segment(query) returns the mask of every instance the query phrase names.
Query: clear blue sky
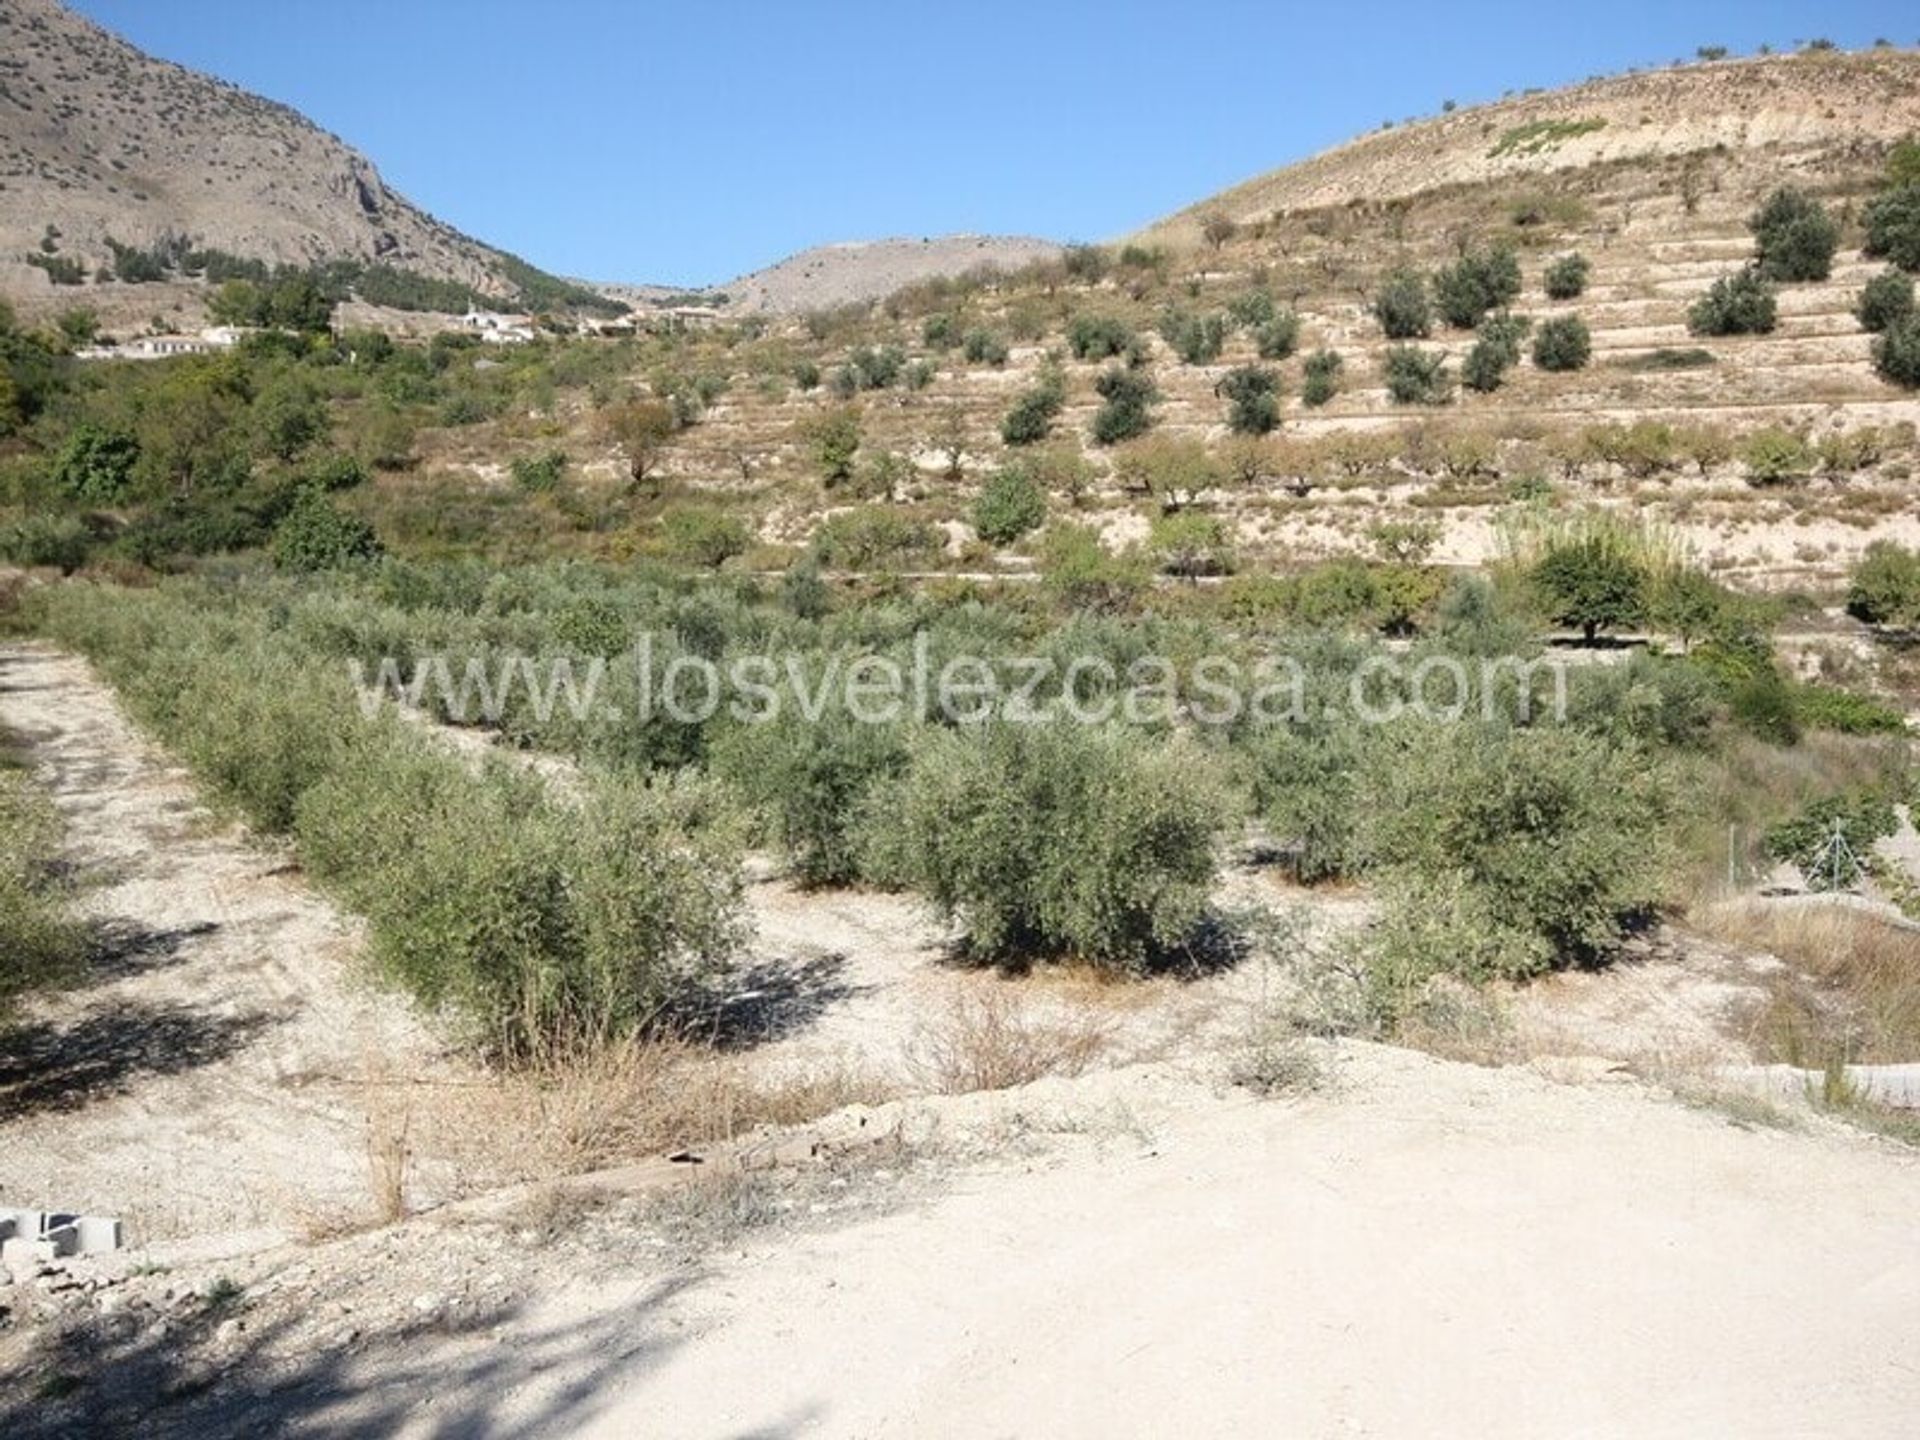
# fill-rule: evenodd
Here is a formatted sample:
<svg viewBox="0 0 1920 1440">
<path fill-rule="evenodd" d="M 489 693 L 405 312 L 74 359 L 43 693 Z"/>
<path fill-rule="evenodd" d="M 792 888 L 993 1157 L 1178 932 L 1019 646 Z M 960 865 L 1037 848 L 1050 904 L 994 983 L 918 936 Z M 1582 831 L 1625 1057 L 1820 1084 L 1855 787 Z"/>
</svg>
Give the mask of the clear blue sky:
<svg viewBox="0 0 1920 1440">
<path fill-rule="evenodd" d="M 1903 46 L 1920 42 L 1920 12 L 1907 0 L 1606 0 L 1585 4 L 1417 0 L 1260 5 L 1243 0 L 1122 0 L 1068 5 L 1036 0 L 763 0 L 76 0 L 77 8 L 148 50 L 292 105 L 369 155 L 396 188 L 456 226 L 557 272 L 605 280 L 716 283 L 810 245 L 835 240 L 968 230 L 1107 240 L 1235 182 L 1382 123 L 1501 94 L 1689 56 L 1699 44 L 1724 44 L 1738 53 L 1819 35 L 1852 49 L 1884 36 Z"/>
</svg>

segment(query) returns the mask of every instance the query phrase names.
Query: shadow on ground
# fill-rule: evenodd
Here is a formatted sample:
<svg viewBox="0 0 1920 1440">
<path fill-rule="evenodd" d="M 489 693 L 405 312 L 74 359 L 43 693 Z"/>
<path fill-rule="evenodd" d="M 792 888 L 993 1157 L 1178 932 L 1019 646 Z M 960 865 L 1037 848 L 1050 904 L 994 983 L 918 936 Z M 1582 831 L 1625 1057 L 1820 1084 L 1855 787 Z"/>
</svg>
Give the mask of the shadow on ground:
<svg viewBox="0 0 1920 1440">
<path fill-rule="evenodd" d="M 0 1122 L 51 1108 L 73 1108 L 125 1090 L 135 1079 L 183 1073 L 217 1062 L 245 1047 L 279 1020 L 270 1014 L 208 1015 L 184 1006 L 115 1004 L 71 1020 L 28 1022 L 0 1032 Z"/>
</svg>

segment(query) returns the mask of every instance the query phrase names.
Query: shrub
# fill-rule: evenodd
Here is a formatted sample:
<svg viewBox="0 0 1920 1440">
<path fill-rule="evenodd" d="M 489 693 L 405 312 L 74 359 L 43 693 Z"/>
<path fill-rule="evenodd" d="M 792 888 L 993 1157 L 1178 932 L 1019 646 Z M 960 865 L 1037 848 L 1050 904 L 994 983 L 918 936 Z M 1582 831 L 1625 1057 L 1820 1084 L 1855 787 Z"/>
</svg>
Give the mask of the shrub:
<svg viewBox="0 0 1920 1440">
<path fill-rule="evenodd" d="M 931 731 L 921 737 L 902 781 L 881 794 L 870 844 L 878 869 L 903 880 L 966 926 L 966 950 L 980 960 L 1001 962 L 1070 957 L 1108 968 L 1139 972 L 1188 941 L 1204 916 L 1216 870 L 1215 843 L 1226 821 L 1226 808 L 1203 757 L 1179 741 L 1143 739 L 1128 731 L 1071 724 L 988 724 L 957 732 Z"/>
<path fill-rule="evenodd" d="M 1590 262 L 1580 253 L 1571 253 L 1557 258 L 1549 264 L 1544 273 L 1544 287 L 1547 295 L 1554 300 L 1566 300 L 1576 298 L 1583 294 L 1588 283 L 1591 269 Z"/>
<path fill-rule="evenodd" d="M 1376 939 L 1377 981 L 1385 987 L 1388 1012 L 1399 1011 L 1435 973 L 1452 973 L 1469 979 L 1518 978 L 1604 955 L 1617 943 L 1627 919 L 1652 907 L 1662 896 L 1667 823 L 1673 810 L 1672 784 L 1664 769 L 1637 748 L 1568 729 L 1455 725 L 1414 729 L 1379 747 L 1363 788 L 1361 849 L 1380 877 L 1384 913 Z"/>
<path fill-rule="evenodd" d="M 1228 424 L 1233 433 L 1247 435 L 1267 434 L 1280 424 L 1279 376 L 1273 369 L 1263 366 L 1242 366 L 1229 371 L 1215 387 L 1216 393 L 1229 402 Z"/>
<path fill-rule="evenodd" d="M 1451 389 L 1446 372 L 1446 356 L 1442 351 L 1427 351 L 1411 346 L 1391 346 L 1385 354 L 1384 367 L 1387 391 L 1395 403 L 1436 405 L 1443 404 L 1450 399 Z"/>
<path fill-rule="evenodd" d="M 1145 492 L 1158 500 L 1163 510 L 1170 511 L 1195 503 L 1202 492 L 1220 485 L 1225 477 L 1221 463 L 1203 441 L 1184 437 L 1150 437 L 1125 446 L 1115 455 L 1114 472 L 1122 487 Z"/>
<path fill-rule="evenodd" d="M 1646 616 L 1648 574 L 1638 557 L 1608 534 L 1595 532 L 1551 539 L 1528 576 L 1553 623 L 1578 626 L 1590 645 L 1601 631 L 1627 628 L 1640 624 Z"/>
<path fill-rule="evenodd" d="M 860 877 L 858 817 L 874 786 L 901 772 L 907 754 L 900 726 L 863 723 L 836 700 L 823 708 L 817 720 L 806 719 L 792 694 L 782 694 L 779 712 L 767 722 L 731 726 L 715 740 L 711 762 L 715 773 L 733 785 L 765 821 L 796 879 L 805 886 L 845 885 Z"/>
<path fill-rule="evenodd" d="M 1149 377 L 1124 368 L 1113 367 L 1102 373 L 1095 382 L 1095 389 L 1104 402 L 1096 412 L 1091 425 L 1091 435 L 1096 444 L 1110 445 L 1143 435 L 1153 424 L 1152 405 L 1158 400 L 1158 392 Z"/>
<path fill-rule="evenodd" d="M 1874 340 L 1872 352 L 1876 369 L 1885 379 L 1908 388 L 1920 388 L 1920 312 L 1895 322 Z"/>
<path fill-rule="evenodd" d="M 1040 527 L 1046 519 L 1046 496 L 1024 467 L 1008 466 L 994 472 L 975 501 L 972 518 L 975 529 L 982 539 L 997 545 L 1010 544 Z"/>
<path fill-rule="evenodd" d="M 52 476 L 55 487 L 67 496 L 85 503 L 109 505 L 119 502 L 130 488 L 140 448 L 132 436 L 83 422 L 74 428 L 56 459 Z"/>
<path fill-rule="evenodd" d="M 1278 360 L 1288 358 L 1297 349 L 1300 332 L 1300 320 L 1292 311 L 1278 313 L 1256 327 L 1253 332 L 1256 352 L 1262 360 Z"/>
<path fill-rule="evenodd" d="M 1424 277 L 1414 270 L 1401 269 L 1390 273 L 1382 283 L 1374 299 L 1371 310 L 1387 338 L 1397 340 L 1424 338 L 1431 333 L 1432 310 Z"/>
<path fill-rule="evenodd" d="M 305 572 L 321 571 L 376 558 L 383 552 L 371 524 L 338 508 L 321 490 L 309 488 L 303 491 L 273 533 L 274 562 L 282 569 Z"/>
<path fill-rule="evenodd" d="M 1899 271 L 1890 269 L 1870 279 L 1863 288 L 1855 312 L 1862 327 L 1869 332 L 1881 333 L 1915 312 L 1915 295 L 1913 278 Z"/>
<path fill-rule="evenodd" d="M 1137 552 L 1114 554 L 1107 549 L 1096 532 L 1084 526 L 1056 523 L 1044 533 L 1041 548 L 1042 578 L 1047 590 L 1067 609 L 1100 612 L 1120 612 L 1130 607 L 1147 587 L 1151 579 Z"/>
<path fill-rule="evenodd" d="M 1756 242 L 1755 267 L 1763 277 L 1777 282 L 1823 281 L 1830 275 L 1833 256 L 1839 241 L 1839 225 L 1817 201 L 1793 188 L 1777 189 L 1748 221 Z"/>
<path fill-rule="evenodd" d="M 1453 327 L 1467 329 L 1477 326 L 1489 311 L 1508 305 L 1521 293 L 1522 281 L 1517 257 L 1510 248 L 1498 247 L 1486 250 L 1470 251 L 1434 273 L 1433 292 L 1440 315 Z"/>
<path fill-rule="evenodd" d="M 1805 684 L 1794 690 L 1794 707 L 1798 719 L 1805 728 L 1849 735 L 1907 735 L 1907 722 L 1903 711 L 1872 697 L 1825 685 Z"/>
<path fill-rule="evenodd" d="M 1479 326 L 1478 337 L 1463 363 L 1462 380 L 1468 387 L 1483 393 L 1491 392 L 1503 383 L 1506 371 L 1519 361 L 1520 343 L 1530 326 L 1528 319 L 1501 312 L 1486 317 Z"/>
<path fill-rule="evenodd" d="M 1083 360 L 1098 360 L 1125 356 L 1135 347 L 1136 339 L 1133 331 L 1124 321 L 1112 316 L 1085 314 L 1076 314 L 1070 322 L 1067 333 L 1069 349 L 1075 358 Z"/>
<path fill-rule="evenodd" d="M 1058 378 L 1049 378 L 1023 391 L 1002 421 L 1001 436 L 1004 443 L 1013 446 L 1036 444 L 1046 439 L 1051 431 L 1052 423 L 1065 403 L 1064 385 Z"/>
<path fill-rule="evenodd" d="M 906 362 L 905 352 L 898 345 L 884 345 L 877 347 L 861 346 L 850 352 L 845 369 L 850 375 L 857 389 L 865 391 L 887 389 L 898 383 Z"/>
<path fill-rule="evenodd" d="M 1342 357 L 1336 352 L 1329 349 L 1322 349 L 1308 356 L 1304 364 L 1304 376 L 1302 399 L 1306 405 L 1317 408 L 1331 401 L 1338 392 L 1339 375 L 1343 367 Z"/>
<path fill-rule="evenodd" d="M 513 458 L 509 470 L 516 487 L 529 494 L 547 494 L 557 489 L 564 475 L 569 459 L 564 451 L 552 450 L 538 456 L 522 456 Z"/>
<path fill-rule="evenodd" d="M 912 557 L 928 555 L 938 549 L 940 537 L 931 527 L 882 506 L 866 506 L 828 516 L 816 529 L 811 541 L 813 553 L 823 565 L 837 569 L 864 570 L 895 564 Z"/>
<path fill-rule="evenodd" d="M 299 472 L 300 483 L 333 494 L 353 490 L 365 484 L 369 478 L 366 466 L 354 455 L 338 452 L 331 452 L 314 458 L 302 466 Z M 556 479 L 567 463 L 565 453 L 556 451 L 544 457 L 545 464 L 555 472 Z"/>
<path fill-rule="evenodd" d="M 1252 330 L 1273 321 L 1278 313 L 1274 300 L 1269 292 L 1263 289 L 1252 289 L 1235 296 L 1226 303 L 1226 311 L 1229 319 L 1234 325 Z"/>
<path fill-rule="evenodd" d="M 806 427 L 806 439 L 822 479 L 829 487 L 843 483 L 853 476 L 855 459 L 862 441 L 860 412 L 852 406 L 838 406 L 822 412 Z"/>
<path fill-rule="evenodd" d="M 1899 825 L 1893 805 L 1881 795 L 1835 795 L 1813 802 L 1793 817 L 1770 828 L 1762 840 L 1768 856 L 1797 866 L 1811 891 L 1849 890 L 1863 878 L 1877 841 L 1895 834 Z"/>
<path fill-rule="evenodd" d="M 660 547 L 665 556 L 681 563 L 706 568 L 717 568 L 727 560 L 745 552 L 752 538 L 746 522 L 738 516 L 706 506 L 678 506 L 665 511 L 660 521 Z"/>
<path fill-rule="evenodd" d="M 1005 340 L 990 330 L 983 328 L 974 328 L 967 332 L 962 342 L 962 354 L 969 363 L 997 366 L 1005 365 L 1010 351 Z"/>
<path fill-rule="evenodd" d="M 603 412 L 599 422 L 603 434 L 621 450 L 627 462 L 631 480 L 636 485 L 645 484 L 663 458 L 667 447 L 680 425 L 672 405 L 660 399 L 647 399 L 614 406 Z"/>
<path fill-rule="evenodd" d="M 1902 270 L 1910 272 L 1920 271 L 1920 182 L 1911 182 L 1899 186 L 1871 201 L 1864 210 L 1865 252 L 1868 256 L 1887 259 Z"/>
<path fill-rule="evenodd" d="M 1163 571 L 1170 575 L 1189 579 L 1230 574 L 1234 565 L 1232 547 L 1223 521 L 1217 516 L 1195 513 L 1163 515 L 1154 522 L 1149 543 Z"/>
<path fill-rule="evenodd" d="M 1877 541 L 1870 545 L 1850 573 L 1847 601 L 1848 613 L 1868 624 L 1900 630 L 1920 629 L 1920 552 L 1909 550 L 1891 541 Z"/>
<path fill-rule="evenodd" d="M 1586 323 L 1577 316 L 1558 316 L 1542 321 L 1535 335 L 1532 350 L 1533 363 L 1542 370 L 1557 372 L 1573 371 L 1585 367 L 1591 358 L 1591 336 Z"/>
<path fill-rule="evenodd" d="M 1771 333 L 1777 324 L 1777 303 L 1773 289 L 1755 269 L 1749 268 L 1730 276 L 1723 276 L 1686 312 L 1689 331 L 1695 335 L 1717 336 Z"/>
<path fill-rule="evenodd" d="M 1750 435 L 1742 447 L 1741 458 L 1748 471 L 1749 482 L 1755 485 L 1769 485 L 1804 477 L 1810 473 L 1815 463 L 1815 455 L 1803 437 L 1796 432 L 1777 427 L 1765 427 Z"/>
<path fill-rule="evenodd" d="M 82 929 L 71 919 L 57 864 L 62 836 L 56 812 L 23 773 L 0 768 L 0 1024 L 4 1021 L 14 1001 L 23 992 L 59 978 L 80 960 L 84 952 Z"/>
<path fill-rule="evenodd" d="M 955 316 L 950 313 L 942 312 L 926 318 L 922 326 L 922 343 L 931 349 L 944 351 L 953 347 L 958 341 L 960 333 L 959 324 Z"/>
<path fill-rule="evenodd" d="M 1183 310 L 1171 309 L 1162 317 L 1160 328 L 1162 336 L 1182 361 L 1190 365 L 1208 364 L 1218 359 L 1224 346 L 1227 330 L 1225 318 L 1217 314 L 1201 316 Z"/>
</svg>

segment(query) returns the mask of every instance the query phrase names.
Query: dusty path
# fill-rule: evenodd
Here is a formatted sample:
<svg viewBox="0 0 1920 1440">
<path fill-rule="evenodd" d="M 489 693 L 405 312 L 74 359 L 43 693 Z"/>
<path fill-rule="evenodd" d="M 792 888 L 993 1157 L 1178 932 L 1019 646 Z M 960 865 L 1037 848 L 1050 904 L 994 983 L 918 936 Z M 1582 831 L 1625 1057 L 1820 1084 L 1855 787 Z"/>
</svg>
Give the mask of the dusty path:
<svg viewBox="0 0 1920 1440">
<path fill-rule="evenodd" d="M 1745 1130 L 1627 1089 L 1562 1087 L 1517 1071 L 1487 1071 L 1364 1047 L 1349 1050 L 1339 1094 L 1294 1105 L 1263 1104 L 1115 1076 L 1116 1095 L 1152 1122 L 1152 1140 L 974 1179 L 930 1207 L 740 1255 L 672 1309 L 669 1347 L 627 1371 L 624 1392 L 595 1394 L 551 1433 L 739 1437 L 1298 1435 L 1469 1436 L 1911 1435 L 1920 1389 L 1911 1325 L 1920 1311 L 1920 1161 L 1850 1139 Z M 546 1323 L 584 1323 L 599 1307 L 561 1304 Z"/>
<path fill-rule="evenodd" d="M 84 913 L 100 930 L 101 952 L 79 985 L 33 1005 L 21 1030 L 0 1040 L 0 1203 L 121 1214 L 136 1241 L 237 1228 L 294 1231 L 368 1206 L 368 1112 L 386 1108 L 393 1084 L 447 1077 L 434 1045 L 401 1003 L 361 992 L 348 977 L 355 932 L 276 857 L 199 808 L 184 772 L 139 737 L 84 661 L 25 644 L 0 647 L 0 720 L 18 739 L 65 821 Z M 424 1190 L 447 1180 L 428 1157 L 417 1174 Z"/>
</svg>

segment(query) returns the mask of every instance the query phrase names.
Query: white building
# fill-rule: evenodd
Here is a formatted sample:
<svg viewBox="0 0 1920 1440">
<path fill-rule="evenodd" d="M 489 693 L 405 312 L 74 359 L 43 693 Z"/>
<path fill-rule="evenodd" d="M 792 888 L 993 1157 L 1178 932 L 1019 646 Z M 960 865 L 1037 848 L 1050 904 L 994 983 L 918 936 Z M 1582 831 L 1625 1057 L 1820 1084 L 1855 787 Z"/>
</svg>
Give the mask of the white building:
<svg viewBox="0 0 1920 1440">
<path fill-rule="evenodd" d="M 483 342 L 495 344 L 517 344 L 531 342 L 535 337 L 534 322 L 531 316 L 472 310 L 463 317 L 462 323 L 468 330 L 478 334 Z"/>
</svg>

